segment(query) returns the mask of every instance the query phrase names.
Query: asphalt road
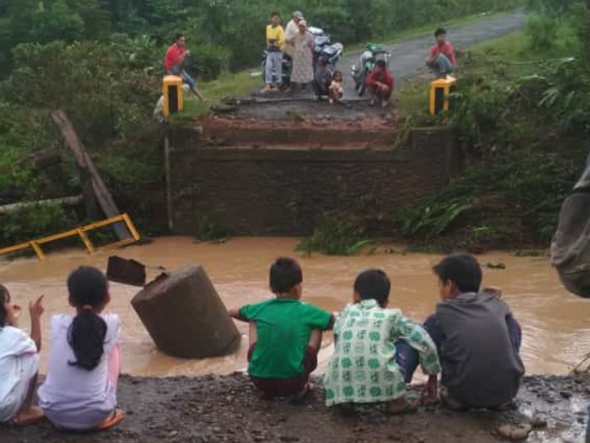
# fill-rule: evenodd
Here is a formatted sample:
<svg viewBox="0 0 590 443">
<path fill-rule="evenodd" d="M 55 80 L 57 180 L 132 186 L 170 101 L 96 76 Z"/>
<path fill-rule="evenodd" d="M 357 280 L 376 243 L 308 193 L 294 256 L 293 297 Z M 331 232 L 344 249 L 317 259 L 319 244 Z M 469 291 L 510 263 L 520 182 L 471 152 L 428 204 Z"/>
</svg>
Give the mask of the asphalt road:
<svg viewBox="0 0 590 443">
<path fill-rule="evenodd" d="M 495 16 L 487 20 L 456 27 L 449 27 L 447 39 L 455 49 L 464 49 L 472 45 L 503 36 L 522 29 L 526 23 L 526 14 L 521 10 L 518 11 Z M 424 68 L 425 60 L 429 49 L 435 42 L 433 34 L 427 34 L 390 44 L 385 44 L 384 48 L 392 54 L 391 65 L 392 73 L 398 86 L 402 80 L 417 75 L 419 70 Z M 339 61 L 337 68 L 344 73 L 345 81 L 345 96 L 350 99 L 356 96 L 354 89 L 354 83 L 350 75 L 351 67 L 359 61 L 360 53 L 348 54 Z"/>
</svg>

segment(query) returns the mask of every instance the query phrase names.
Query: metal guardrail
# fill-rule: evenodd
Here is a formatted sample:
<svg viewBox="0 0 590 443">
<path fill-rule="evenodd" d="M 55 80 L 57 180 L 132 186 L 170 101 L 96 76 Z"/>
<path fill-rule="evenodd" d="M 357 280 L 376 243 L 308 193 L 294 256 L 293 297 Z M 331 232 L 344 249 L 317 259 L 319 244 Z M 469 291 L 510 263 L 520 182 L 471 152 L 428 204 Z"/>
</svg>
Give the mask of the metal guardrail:
<svg viewBox="0 0 590 443">
<path fill-rule="evenodd" d="M 140 236 L 132 222 L 129 216 L 125 213 L 105 220 L 76 228 L 62 233 L 49 236 L 43 238 L 22 243 L 12 246 L 0 249 L 0 255 L 18 251 L 23 249 L 32 248 L 40 260 L 44 260 L 45 256 L 40 245 L 77 235 L 80 237 L 89 253 L 93 253 L 97 250 L 130 244 L 140 240 Z M 99 248 L 95 248 L 86 234 L 86 232 L 102 227 L 120 222 L 124 222 L 130 234 L 130 237 L 120 241 L 103 246 Z"/>
</svg>

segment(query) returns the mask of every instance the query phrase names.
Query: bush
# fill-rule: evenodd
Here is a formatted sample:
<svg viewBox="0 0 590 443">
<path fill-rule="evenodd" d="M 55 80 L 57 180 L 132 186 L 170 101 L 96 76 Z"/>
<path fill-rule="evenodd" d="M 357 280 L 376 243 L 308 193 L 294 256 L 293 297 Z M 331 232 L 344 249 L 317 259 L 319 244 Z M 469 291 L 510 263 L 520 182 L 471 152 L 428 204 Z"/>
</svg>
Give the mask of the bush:
<svg viewBox="0 0 590 443">
<path fill-rule="evenodd" d="M 197 53 L 192 55 L 193 61 L 189 64 L 188 68 L 192 75 L 197 76 L 204 81 L 208 81 L 213 80 L 219 76 L 223 72 L 228 70 L 231 51 L 219 45 L 208 43 L 210 44 L 199 45 Z"/>
<path fill-rule="evenodd" d="M 91 147 L 142 126 L 149 117 L 158 95 L 159 78 L 152 73 L 132 68 L 134 47 L 113 48 L 112 44 L 93 42 L 68 45 L 62 42 L 56 42 L 46 45 L 34 44 L 21 44 L 14 50 L 15 68 L 5 89 L 8 101 L 17 104 L 26 104 L 30 107 L 37 108 L 66 109 L 80 137 Z"/>
<path fill-rule="evenodd" d="M 374 243 L 367 239 L 366 229 L 361 219 L 347 215 L 328 213 L 320 219 L 311 236 L 302 239 L 295 249 L 309 256 L 314 252 L 319 252 L 329 255 L 350 256 L 358 254 L 362 249 L 369 246 L 373 246 L 370 253 L 374 252 L 375 247 Z"/>
<path fill-rule="evenodd" d="M 559 25 L 557 20 L 546 15 L 536 14 L 532 14 L 528 16 L 526 31 L 532 48 L 536 50 L 547 50 L 552 49 L 555 45 L 557 40 Z"/>
<path fill-rule="evenodd" d="M 77 218 L 68 213 L 60 206 L 56 204 L 40 204 L 8 214 L 2 217 L 1 222 L 3 227 L 0 231 L 0 246 L 8 246 L 41 237 L 43 235 L 54 233 L 58 233 L 72 228 L 77 225 Z"/>
</svg>

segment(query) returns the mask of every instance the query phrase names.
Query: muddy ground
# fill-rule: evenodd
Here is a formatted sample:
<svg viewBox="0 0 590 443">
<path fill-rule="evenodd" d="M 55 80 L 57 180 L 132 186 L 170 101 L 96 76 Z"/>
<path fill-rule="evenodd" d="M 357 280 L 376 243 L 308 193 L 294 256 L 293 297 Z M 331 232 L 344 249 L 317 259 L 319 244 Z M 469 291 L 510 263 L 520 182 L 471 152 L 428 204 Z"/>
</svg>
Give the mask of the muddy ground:
<svg viewBox="0 0 590 443">
<path fill-rule="evenodd" d="M 223 107 L 214 110 L 214 115 L 218 118 L 246 121 L 250 123 L 262 120 L 266 121 L 279 122 L 318 124 L 325 125 L 330 124 L 334 125 L 343 124 L 363 126 L 389 127 L 394 119 L 397 119 L 397 111 L 393 104 L 385 108 L 376 105 L 371 107 L 369 100 L 358 101 L 344 105 L 337 105 L 329 106 L 324 102 L 320 102 L 303 97 L 293 97 L 283 100 L 265 100 L 261 98 L 253 100 L 228 100 Z"/>
<path fill-rule="evenodd" d="M 268 401 L 258 397 L 242 373 L 228 376 L 208 376 L 197 378 L 139 378 L 124 376 L 120 382 L 119 395 L 120 407 L 127 411 L 128 417 L 114 429 L 96 434 L 74 434 L 57 431 L 47 422 L 24 428 L 4 425 L 0 427 L 1 443 L 70 442 L 151 442 L 162 441 L 183 443 L 258 442 L 402 442 L 413 443 L 432 442 L 441 443 L 498 442 L 496 430 L 506 423 L 520 425 L 533 424 L 537 427 L 529 436 L 529 442 L 581 442 L 587 415 L 586 410 L 590 400 L 590 377 L 585 375 L 572 377 L 543 376 L 526 378 L 517 403 L 517 409 L 504 412 L 477 411 L 453 412 L 439 406 L 428 410 L 422 409 L 417 414 L 395 417 L 387 417 L 378 409 L 349 414 L 327 410 L 322 401 L 323 392 L 319 386 L 303 404 L 293 404 L 286 401 Z M 412 389 L 411 396 L 417 396 L 417 389 Z"/>
</svg>

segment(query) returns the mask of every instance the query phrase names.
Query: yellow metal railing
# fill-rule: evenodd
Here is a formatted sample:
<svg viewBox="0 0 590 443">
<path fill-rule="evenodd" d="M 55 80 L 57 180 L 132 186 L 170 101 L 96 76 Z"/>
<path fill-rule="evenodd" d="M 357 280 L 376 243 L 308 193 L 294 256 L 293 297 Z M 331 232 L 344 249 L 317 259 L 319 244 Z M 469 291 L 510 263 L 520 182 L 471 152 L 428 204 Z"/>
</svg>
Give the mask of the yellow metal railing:
<svg viewBox="0 0 590 443">
<path fill-rule="evenodd" d="M 58 234 L 27 242 L 0 249 L 0 255 L 18 251 L 23 249 L 32 248 L 40 260 L 44 260 L 45 256 L 40 245 L 76 235 L 80 237 L 89 253 L 99 249 L 110 248 L 130 244 L 140 240 L 140 236 L 127 213 L 105 220 L 80 227 Z M 86 232 L 92 230 L 123 221 L 132 237 L 99 248 L 95 248 L 86 234 Z"/>
</svg>

